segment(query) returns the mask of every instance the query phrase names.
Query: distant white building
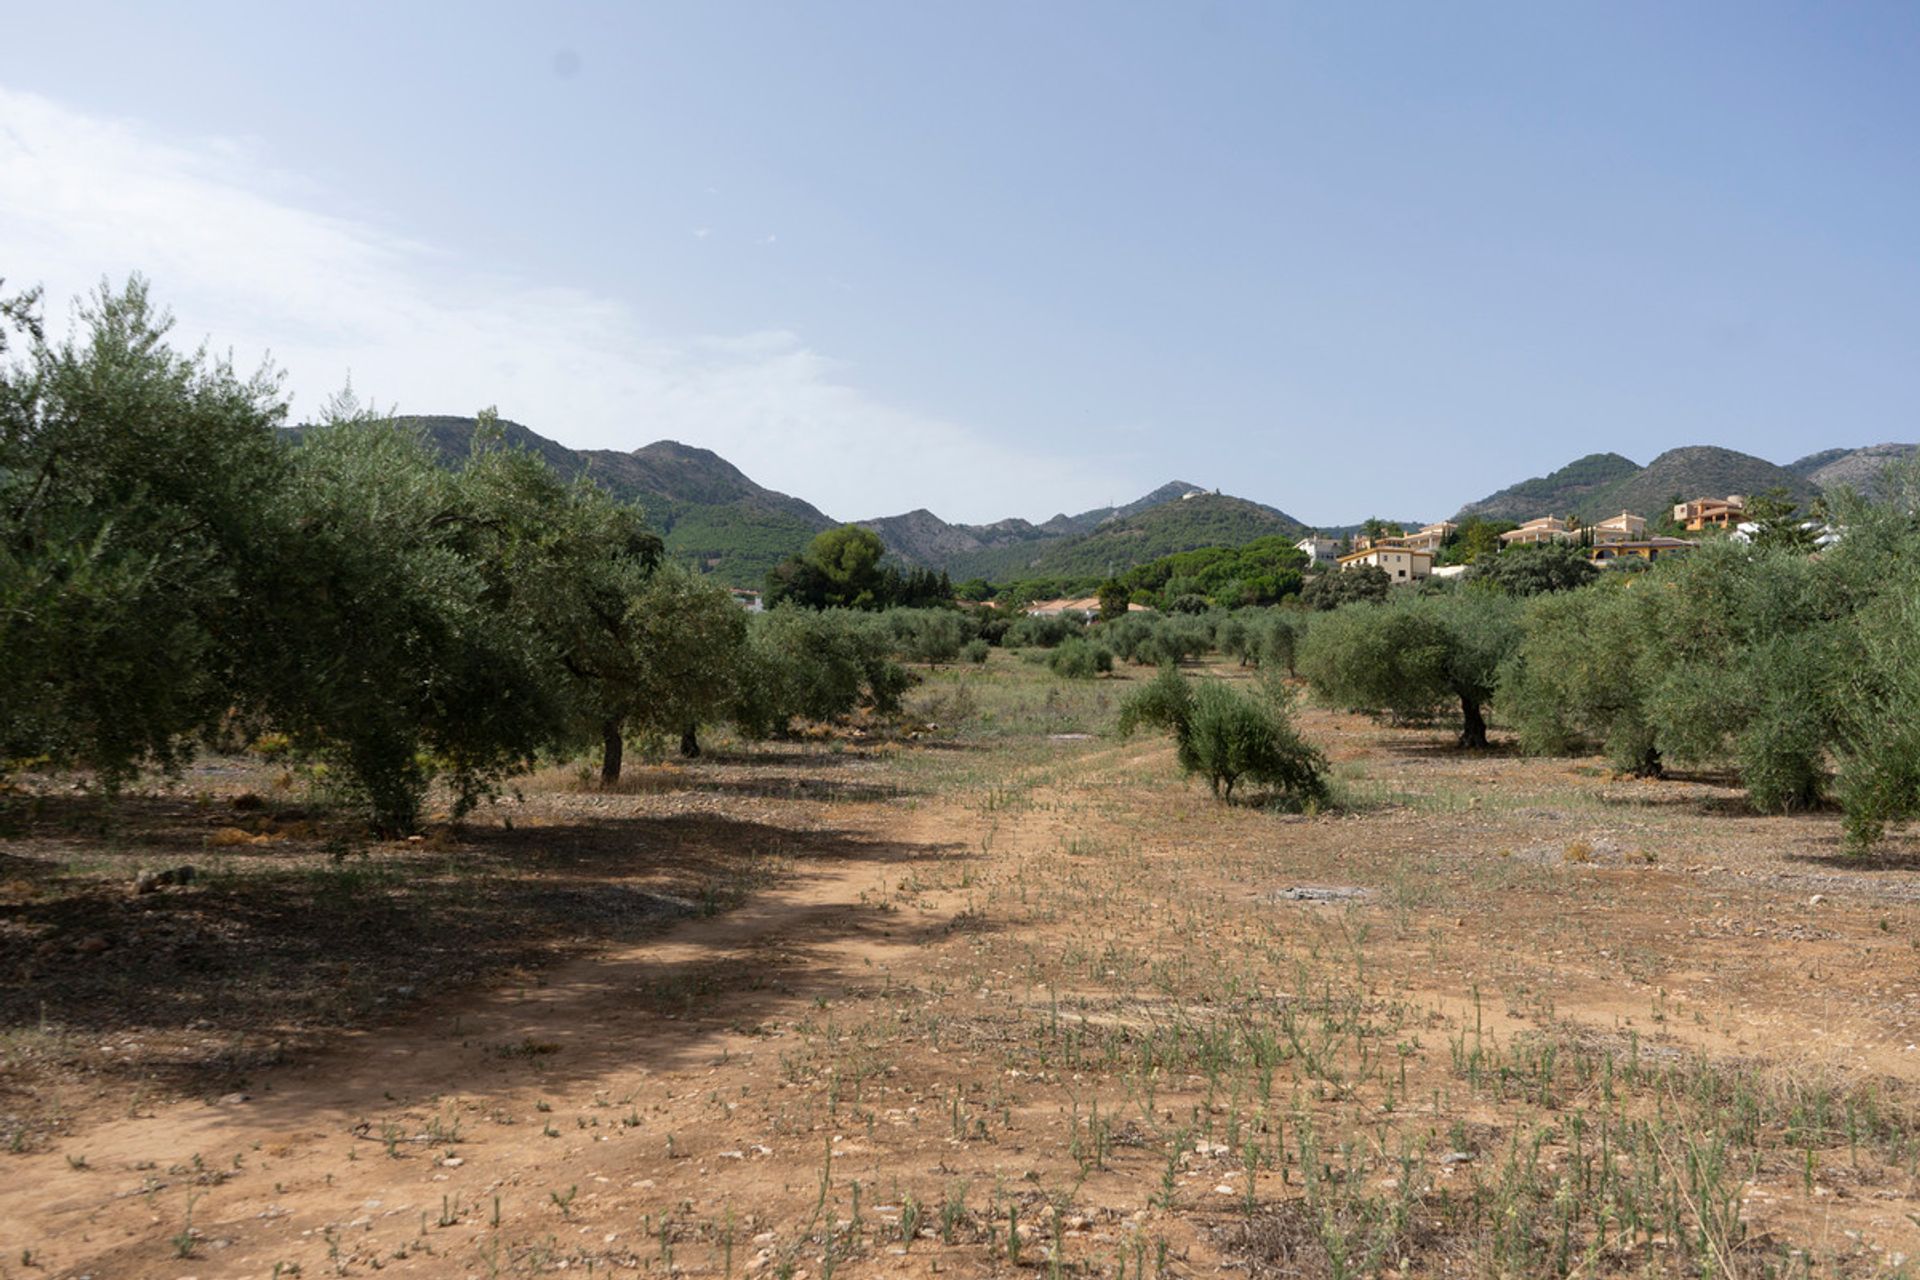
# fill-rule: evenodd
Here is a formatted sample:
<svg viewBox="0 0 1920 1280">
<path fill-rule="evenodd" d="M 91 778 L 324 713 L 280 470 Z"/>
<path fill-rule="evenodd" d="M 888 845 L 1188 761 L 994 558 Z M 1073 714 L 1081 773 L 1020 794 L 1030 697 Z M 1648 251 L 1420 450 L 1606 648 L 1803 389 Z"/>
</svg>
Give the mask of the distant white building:
<svg viewBox="0 0 1920 1280">
<path fill-rule="evenodd" d="M 1338 560 L 1340 543 L 1336 539 L 1315 535 L 1311 535 L 1298 541 L 1295 545 L 1308 559 L 1310 568 L 1322 568 L 1333 564 Z"/>
<path fill-rule="evenodd" d="M 735 602 L 750 613 L 758 613 L 763 611 L 764 607 L 761 593 L 753 590 L 736 588 L 729 588 L 729 592 Z"/>
</svg>

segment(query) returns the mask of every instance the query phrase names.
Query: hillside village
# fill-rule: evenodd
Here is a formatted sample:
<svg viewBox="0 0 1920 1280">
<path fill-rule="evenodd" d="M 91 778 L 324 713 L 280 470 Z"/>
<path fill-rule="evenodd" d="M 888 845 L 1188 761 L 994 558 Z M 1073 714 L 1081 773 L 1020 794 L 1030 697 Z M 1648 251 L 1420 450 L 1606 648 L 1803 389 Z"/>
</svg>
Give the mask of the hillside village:
<svg viewBox="0 0 1920 1280">
<path fill-rule="evenodd" d="M 1344 540 L 1309 534 L 1296 545 L 1313 567 L 1347 571 L 1375 566 L 1396 583 L 1407 583 L 1430 577 L 1446 578 L 1465 574 L 1468 563 L 1436 564 L 1436 558 L 1452 543 L 1462 526 L 1452 520 L 1424 525 L 1411 533 L 1359 534 Z M 1575 516 L 1541 515 L 1497 532 L 1500 549 L 1557 544 L 1579 547 L 1597 565 L 1629 560 L 1647 563 L 1697 548 L 1699 539 L 1650 533 L 1647 518 L 1626 511 L 1585 525 Z M 1737 494 L 1721 497 L 1702 497 L 1674 504 L 1669 523 L 1684 532 L 1718 531 L 1746 541 L 1761 531 L 1760 524 L 1746 519 L 1748 498 Z M 1823 523 L 1810 531 L 1817 542 L 1838 538 L 1837 532 Z"/>
</svg>

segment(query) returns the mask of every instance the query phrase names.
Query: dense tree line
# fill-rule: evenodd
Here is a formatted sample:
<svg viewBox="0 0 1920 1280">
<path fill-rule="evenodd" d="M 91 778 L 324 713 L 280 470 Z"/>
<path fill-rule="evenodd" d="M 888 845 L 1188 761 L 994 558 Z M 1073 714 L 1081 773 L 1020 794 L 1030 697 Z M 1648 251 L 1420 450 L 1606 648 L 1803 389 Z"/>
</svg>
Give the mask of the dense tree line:
<svg viewBox="0 0 1920 1280">
<path fill-rule="evenodd" d="M 1397 592 L 1386 602 L 1349 604 L 1316 619 L 1300 647 L 1299 668 L 1321 699 L 1402 722 L 1457 712 L 1464 745 L 1486 745 L 1486 716 L 1497 715 L 1531 753 L 1602 751 L 1622 771 L 1656 775 L 1672 764 L 1731 767 L 1757 810 L 1777 812 L 1836 802 L 1844 812 L 1850 840 L 1863 847 L 1920 812 L 1920 481 L 1910 470 L 1889 480 L 1890 500 L 1874 505 L 1843 496 L 1835 508 L 1845 536 L 1814 555 L 1791 510 L 1770 519 L 1779 536 L 1751 540 L 1710 539 L 1690 554 L 1632 572 L 1596 571 L 1565 551 L 1510 552 L 1476 568 L 1458 587 Z"/>
<path fill-rule="evenodd" d="M 788 558 L 768 573 L 765 598 L 769 604 L 788 603 L 814 609 L 836 607 L 869 610 L 946 606 L 955 600 L 955 590 L 946 573 L 917 568 L 904 570 L 883 560 L 887 550 L 879 536 L 865 527 L 849 524 L 817 534 L 802 555 Z"/>
<path fill-rule="evenodd" d="M 74 337 L 48 342 L 32 294 L 0 302 L 0 767 L 86 770 L 111 789 L 147 768 L 178 770 L 197 748 L 276 733 L 356 799 L 381 831 L 411 829 L 430 781 L 445 780 L 461 812 L 541 755 L 600 745 L 605 776 L 617 777 L 627 739 L 671 738 L 696 751 L 698 725 L 727 720 L 752 733 L 781 733 L 798 717 L 831 718 L 862 704 L 890 708 L 905 683 L 884 639 L 838 615 L 779 610 L 751 624 L 723 588 L 660 564 L 661 544 L 634 509 L 587 482 L 565 482 L 534 455 L 483 442 L 457 471 L 441 467 L 418 436 L 343 399 L 295 442 L 277 377 L 242 374 L 204 352 L 181 354 L 167 343 L 170 322 L 137 278 L 121 291 L 103 287 L 83 309 Z"/>
</svg>

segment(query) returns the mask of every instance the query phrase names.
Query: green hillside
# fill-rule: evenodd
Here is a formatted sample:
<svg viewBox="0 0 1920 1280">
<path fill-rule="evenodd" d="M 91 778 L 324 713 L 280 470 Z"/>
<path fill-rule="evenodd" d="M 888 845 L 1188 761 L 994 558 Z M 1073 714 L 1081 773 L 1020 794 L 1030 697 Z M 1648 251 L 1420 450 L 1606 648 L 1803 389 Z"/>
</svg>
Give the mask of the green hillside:
<svg viewBox="0 0 1920 1280">
<path fill-rule="evenodd" d="M 1816 455 L 1801 472 L 1741 452 L 1714 446 L 1689 446 L 1665 451 L 1644 468 L 1616 453 L 1589 454 L 1548 475 L 1524 481 L 1463 507 L 1456 519 L 1470 517 L 1522 521 L 1545 515 L 1574 515 L 1589 522 L 1628 511 L 1656 521 L 1676 500 L 1707 496 L 1750 495 L 1781 487 L 1802 502 L 1812 499 L 1818 487 L 1807 475 L 1840 454 Z"/>
<path fill-rule="evenodd" d="M 1477 515 L 1485 519 L 1522 521 L 1546 514 L 1571 512 L 1595 493 L 1638 474 L 1639 465 L 1619 454 L 1610 452 L 1587 455 L 1545 476 L 1525 480 L 1462 508 L 1455 520 Z"/>
<path fill-rule="evenodd" d="M 1677 495 L 1682 501 L 1704 496 L 1751 495 L 1781 487 L 1803 503 L 1817 495 L 1815 488 L 1802 477 L 1781 466 L 1738 451 L 1710 446 L 1694 446 L 1668 450 L 1642 469 L 1584 497 L 1570 509 L 1584 520 L 1603 519 L 1627 510 L 1654 521 L 1669 511 Z"/>
<path fill-rule="evenodd" d="M 1209 493 L 1152 507 L 1125 518 L 1104 523 L 1089 532 L 1037 548 L 1026 546 L 999 548 L 957 557 L 947 567 L 956 581 L 979 576 L 1001 582 L 1029 578 L 1076 578 L 1118 573 L 1174 553 L 1204 547 L 1232 547 L 1273 535 L 1295 535 L 1302 529 L 1298 521 L 1282 512 L 1241 499 Z"/>
<path fill-rule="evenodd" d="M 653 528 L 662 534 L 669 557 L 695 566 L 732 586 L 759 587 L 772 566 L 803 549 L 813 536 L 836 522 L 800 499 L 762 487 L 714 451 L 661 440 L 631 452 L 571 449 L 514 422 L 503 420 L 498 424 L 508 445 L 534 452 L 569 479 L 585 474 L 621 500 L 639 503 Z M 442 415 L 401 418 L 399 424 L 419 431 L 449 463 L 458 463 L 472 452 L 476 419 Z M 312 428 L 291 428 L 293 435 Z"/>
</svg>

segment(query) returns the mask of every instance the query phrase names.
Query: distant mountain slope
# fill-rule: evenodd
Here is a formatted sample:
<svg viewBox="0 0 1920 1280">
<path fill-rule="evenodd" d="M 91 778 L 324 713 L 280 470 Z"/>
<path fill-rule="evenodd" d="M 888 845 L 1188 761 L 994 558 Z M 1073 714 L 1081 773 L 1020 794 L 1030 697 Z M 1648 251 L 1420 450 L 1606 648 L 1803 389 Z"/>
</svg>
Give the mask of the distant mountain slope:
<svg viewBox="0 0 1920 1280">
<path fill-rule="evenodd" d="M 957 580 L 980 576 L 999 582 L 1038 577 L 1089 577 L 1115 573 L 1178 551 L 1213 545 L 1235 546 L 1269 535 L 1298 533 L 1303 526 L 1286 513 L 1239 498 L 1206 493 L 1192 498 L 1163 502 L 1132 514 L 1097 524 L 1091 531 L 1042 543 L 1010 546 L 964 554 L 947 563 L 947 571 Z"/>
<path fill-rule="evenodd" d="M 1461 509 L 1455 520 L 1473 516 L 1496 520 L 1522 521 L 1550 513 L 1564 514 L 1577 508 L 1581 502 L 1596 492 L 1636 474 L 1641 470 L 1637 464 L 1621 455 L 1608 452 L 1587 455 L 1546 476 L 1533 478 L 1508 487 Z"/>
<path fill-rule="evenodd" d="M 926 509 L 856 522 L 878 533 L 892 554 L 913 565 L 949 570 L 960 558 L 987 551 L 1026 546 L 1037 556 L 1042 547 L 1172 501 L 1201 489 L 1176 479 L 1123 506 L 1099 508 L 1075 515 L 1059 514 L 1039 525 L 1015 517 L 984 525 L 951 524 Z"/>
<path fill-rule="evenodd" d="M 569 480 L 584 473 L 621 499 L 640 503 L 651 525 L 663 535 L 669 556 L 693 563 L 731 585 L 758 587 L 773 564 L 803 549 L 814 534 L 836 523 L 807 502 L 756 484 L 731 463 L 710 450 L 662 440 L 628 453 L 611 450 L 572 450 L 520 424 L 504 420 L 499 424 L 508 444 L 536 453 Z M 419 430 L 444 457 L 455 463 L 471 454 L 476 419 L 456 416 L 413 416 L 399 422 Z"/>
<path fill-rule="evenodd" d="M 1780 487 L 1804 503 L 1817 495 L 1822 484 L 1811 478 L 1827 467 L 1843 467 L 1855 451 L 1829 451 L 1801 461 L 1808 466 L 1784 467 L 1746 453 L 1714 446 L 1691 446 L 1667 450 L 1643 468 L 1615 453 L 1590 454 L 1547 476 L 1524 481 L 1464 507 L 1456 518 L 1471 516 L 1522 521 L 1544 515 L 1575 515 L 1588 522 L 1628 511 L 1655 520 L 1677 499 L 1736 494 L 1749 495 Z"/>
<path fill-rule="evenodd" d="M 1851 489 L 1868 496 L 1877 496 L 1882 473 L 1891 464 L 1907 460 L 1920 454 L 1920 445 L 1910 444 L 1884 443 L 1850 450 L 1842 449 L 1824 451 L 1790 464 L 1788 469 L 1805 477 L 1810 484 L 1823 491 L 1838 488 Z"/>
<path fill-rule="evenodd" d="M 1713 446 L 1689 446 L 1663 452 L 1643 469 L 1587 496 L 1572 509 L 1584 520 L 1603 519 L 1626 510 L 1653 520 L 1670 511 L 1672 502 L 1704 496 L 1752 495 L 1776 488 L 1784 489 L 1802 503 L 1817 497 L 1817 488 L 1790 470 L 1749 454 Z"/>
</svg>

